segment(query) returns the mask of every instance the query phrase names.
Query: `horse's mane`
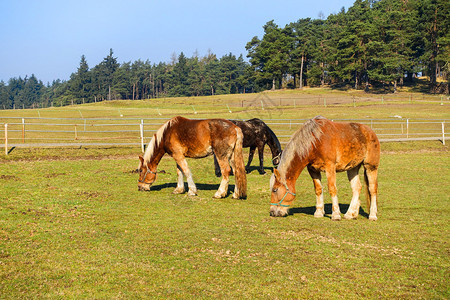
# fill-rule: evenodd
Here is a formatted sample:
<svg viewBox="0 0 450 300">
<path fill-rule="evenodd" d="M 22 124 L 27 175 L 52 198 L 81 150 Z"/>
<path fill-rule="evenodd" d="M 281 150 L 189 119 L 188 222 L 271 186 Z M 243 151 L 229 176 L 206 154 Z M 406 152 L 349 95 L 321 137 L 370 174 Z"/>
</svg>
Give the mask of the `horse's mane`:
<svg viewBox="0 0 450 300">
<path fill-rule="evenodd" d="M 281 174 L 285 174 L 290 163 L 296 154 L 301 158 L 303 158 L 307 156 L 315 144 L 321 137 L 323 132 L 320 125 L 315 120 L 322 120 L 327 119 L 321 116 L 317 116 L 304 123 L 304 125 L 294 133 L 282 154 L 278 170 Z"/>
<path fill-rule="evenodd" d="M 169 120 L 161 126 L 153 136 L 148 145 L 143 155 L 144 163 L 148 163 L 150 162 L 155 151 L 161 142 L 162 139 L 166 130 L 178 121 L 178 117 L 177 119 L 176 117 Z"/>
</svg>

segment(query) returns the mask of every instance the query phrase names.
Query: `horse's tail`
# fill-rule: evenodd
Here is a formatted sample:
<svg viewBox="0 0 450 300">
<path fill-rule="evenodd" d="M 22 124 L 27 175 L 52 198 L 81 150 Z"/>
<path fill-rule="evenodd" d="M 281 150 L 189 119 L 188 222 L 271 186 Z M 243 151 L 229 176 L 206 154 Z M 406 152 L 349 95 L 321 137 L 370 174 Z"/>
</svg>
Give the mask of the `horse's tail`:
<svg viewBox="0 0 450 300">
<path fill-rule="evenodd" d="M 364 169 L 364 174 L 365 188 L 366 200 L 367 208 L 366 208 L 369 213 L 371 205 L 371 200 L 372 196 L 370 192 L 369 186 L 369 182 L 366 169 Z"/>
<path fill-rule="evenodd" d="M 245 165 L 242 152 L 243 144 L 243 134 L 240 128 L 236 127 L 235 129 L 237 134 L 237 138 L 235 146 L 233 151 L 234 151 L 233 155 L 234 159 L 235 171 L 234 169 L 235 175 L 235 183 L 237 187 L 238 194 L 234 196 L 243 199 L 247 197 L 247 182 L 245 169 Z"/>
</svg>

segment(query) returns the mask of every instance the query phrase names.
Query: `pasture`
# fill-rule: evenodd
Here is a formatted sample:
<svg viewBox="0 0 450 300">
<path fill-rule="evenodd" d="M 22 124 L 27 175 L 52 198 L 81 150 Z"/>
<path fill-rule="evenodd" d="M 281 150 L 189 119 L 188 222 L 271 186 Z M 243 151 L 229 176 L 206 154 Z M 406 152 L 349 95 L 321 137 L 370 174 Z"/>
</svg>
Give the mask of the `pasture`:
<svg viewBox="0 0 450 300">
<path fill-rule="evenodd" d="M 273 218 L 269 216 L 271 162 L 269 152 L 264 156 L 267 175 L 259 176 L 254 159 L 252 172 L 248 176 L 248 198 L 244 200 L 230 199 L 235 179 L 230 180 L 229 197 L 218 200 L 212 198 L 221 180 L 215 177 L 212 157 L 188 161 L 199 191 L 196 197 L 171 194 L 176 185 L 176 168 L 172 158 L 165 156 L 158 167 L 159 174 L 150 192 L 137 192 L 138 175 L 132 171 L 138 166 L 139 148 L 115 148 L 15 149 L 7 156 L 0 154 L 0 298 L 305 298 L 312 299 L 335 298 L 427 298 L 448 299 L 450 279 L 449 232 L 450 157 L 448 147 L 437 141 L 423 142 L 383 143 L 379 177 L 379 217 L 377 222 L 368 221 L 364 195 L 360 215 L 357 220 L 330 221 L 331 201 L 325 189 L 326 217 L 314 219 L 315 199 L 312 182 L 306 171 L 301 174 L 296 184 L 297 198 L 287 218 Z M 392 114 L 398 109 L 416 117 L 432 117 L 449 118 L 449 113 L 442 106 L 404 103 L 389 107 L 379 104 L 356 106 L 283 108 L 282 114 L 307 118 L 319 114 L 332 118 L 354 118 L 369 114 L 378 116 Z M 351 189 L 344 172 L 337 175 L 338 194 L 342 212 L 346 211 L 351 198 Z M 229 117 L 206 107 L 198 115 Z M 98 110 L 111 111 L 113 107 L 104 103 L 95 105 Z M 175 98 L 171 103 L 173 110 L 182 110 Z M 83 110 L 81 106 L 66 109 L 70 111 Z M 139 110 L 130 108 L 137 116 Z M 270 114 L 266 109 L 259 114 Z M 243 154 L 247 161 L 247 148 Z"/>
</svg>

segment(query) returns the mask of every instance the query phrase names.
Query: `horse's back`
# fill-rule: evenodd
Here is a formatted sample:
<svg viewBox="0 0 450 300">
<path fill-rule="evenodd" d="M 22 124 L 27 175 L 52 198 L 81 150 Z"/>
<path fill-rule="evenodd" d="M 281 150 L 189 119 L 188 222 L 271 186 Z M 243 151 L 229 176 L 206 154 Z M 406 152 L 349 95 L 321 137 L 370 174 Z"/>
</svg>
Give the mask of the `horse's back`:
<svg viewBox="0 0 450 300">
<path fill-rule="evenodd" d="M 377 137 L 371 128 L 366 125 L 358 123 L 348 123 L 334 122 L 326 119 L 318 120 L 321 125 L 323 133 L 320 145 L 318 145 L 318 149 L 322 157 L 326 155 L 329 160 L 335 161 L 337 171 L 345 171 L 354 167 L 362 163 L 367 163 L 373 166 L 378 166 L 380 155 L 380 145 Z"/>
</svg>

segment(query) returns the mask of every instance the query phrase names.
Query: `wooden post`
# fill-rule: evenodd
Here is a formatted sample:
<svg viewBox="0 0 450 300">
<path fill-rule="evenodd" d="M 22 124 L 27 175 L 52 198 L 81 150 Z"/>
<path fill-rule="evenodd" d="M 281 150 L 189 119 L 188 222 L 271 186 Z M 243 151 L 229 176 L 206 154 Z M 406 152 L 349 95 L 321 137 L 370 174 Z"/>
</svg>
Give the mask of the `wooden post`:
<svg viewBox="0 0 450 300">
<path fill-rule="evenodd" d="M 445 122 L 440 123 L 442 124 L 442 142 L 444 146 L 445 144 Z"/>
<path fill-rule="evenodd" d="M 353 107 L 357 107 L 356 106 L 355 96 L 351 97 L 353 98 Z"/>
<path fill-rule="evenodd" d="M 326 102 L 326 98 L 324 96 L 323 100 L 324 98 L 324 107 L 328 106 L 327 105 Z"/>
<path fill-rule="evenodd" d="M 75 125 L 74 134 L 75 132 L 75 140 L 77 140 L 77 125 Z"/>
<path fill-rule="evenodd" d="M 25 141 L 25 121 L 23 117 L 22 119 L 22 143 L 26 142 Z"/>
<path fill-rule="evenodd" d="M 7 129 L 8 125 L 9 124 L 5 123 L 5 155 L 8 155 L 8 134 Z"/>
<path fill-rule="evenodd" d="M 406 138 L 409 138 L 409 119 L 405 120 L 407 121 L 406 124 Z"/>
<path fill-rule="evenodd" d="M 143 153 L 145 152 L 144 149 L 144 121 L 145 120 L 141 119 L 140 128 L 140 133 L 141 145 L 141 149 Z"/>
</svg>

